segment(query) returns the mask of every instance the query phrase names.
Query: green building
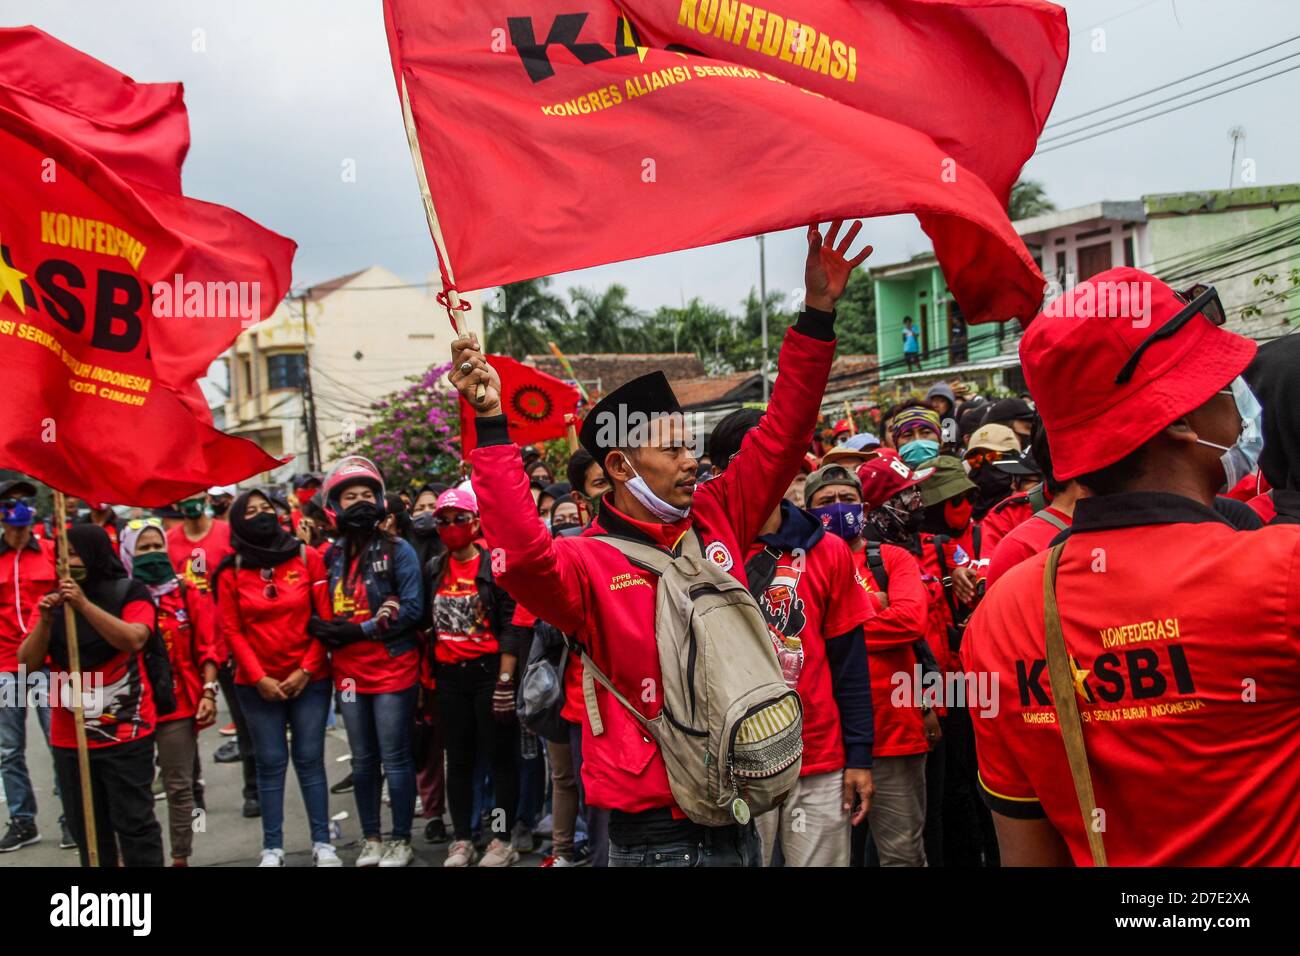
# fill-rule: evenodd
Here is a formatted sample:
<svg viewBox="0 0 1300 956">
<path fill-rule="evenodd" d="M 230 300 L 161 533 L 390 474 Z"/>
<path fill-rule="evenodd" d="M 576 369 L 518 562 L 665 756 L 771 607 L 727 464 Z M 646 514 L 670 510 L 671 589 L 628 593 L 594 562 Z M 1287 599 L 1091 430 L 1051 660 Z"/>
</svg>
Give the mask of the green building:
<svg viewBox="0 0 1300 956">
<path fill-rule="evenodd" d="M 1215 286 L 1229 314 L 1229 328 L 1262 341 L 1287 333 L 1300 322 L 1300 184 L 1185 193 L 1153 194 L 1136 201 L 1104 201 L 1021 220 L 1013 224 L 1048 280 L 1047 297 L 1114 266 L 1133 265 L 1153 273 L 1180 290 L 1202 281 Z M 1017 353 L 1020 326 L 1013 321 L 968 327 L 931 252 L 906 261 L 871 269 L 876 301 L 877 344 L 882 382 L 910 391 L 938 380 L 977 382 L 984 387 L 1015 393 L 1024 389 Z M 909 368 L 903 353 L 903 321 L 910 316 L 921 345 L 920 370 Z"/>
</svg>

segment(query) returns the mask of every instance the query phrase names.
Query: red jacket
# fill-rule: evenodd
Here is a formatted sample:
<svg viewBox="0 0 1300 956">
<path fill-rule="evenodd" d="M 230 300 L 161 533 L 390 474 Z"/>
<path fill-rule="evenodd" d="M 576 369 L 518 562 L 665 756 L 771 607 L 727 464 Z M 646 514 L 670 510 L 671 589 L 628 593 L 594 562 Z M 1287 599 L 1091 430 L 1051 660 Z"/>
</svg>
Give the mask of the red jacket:
<svg viewBox="0 0 1300 956">
<path fill-rule="evenodd" d="M 874 756 L 882 757 L 910 755 L 928 752 L 929 748 L 925 735 L 921 710 L 913 705 L 915 693 L 906 693 L 904 706 L 895 706 L 896 674 L 907 674 L 906 688 L 911 689 L 917 661 L 911 645 L 928 634 L 930 593 L 923 581 L 921 569 L 915 557 L 903 547 L 881 543 L 880 550 L 888 585 L 888 606 L 882 609 L 878 594 L 879 585 L 867 564 L 867 547 L 853 553 L 860 580 L 876 613 L 863 624 L 871 679 L 875 728 Z"/>
<path fill-rule="evenodd" d="M 991 558 L 998 544 L 1009 532 L 1032 516 L 1036 509 L 1026 494 L 1014 494 L 997 503 L 981 520 L 981 550 L 983 558 Z"/>
<path fill-rule="evenodd" d="M 470 454 L 484 533 L 489 546 L 503 552 L 504 570 L 497 580 L 519 603 L 564 632 L 575 634 L 601 669 L 648 718 L 658 714 L 660 673 L 654 625 L 657 578 L 634 567 L 618 550 L 590 536 L 614 530 L 643 538 L 644 534 L 603 503 L 597 521 L 580 536 L 553 539 L 537 517 L 517 446 L 502 443 L 503 419 L 480 419 L 479 446 Z M 797 473 L 812 434 L 834 350 L 834 342 L 801 332 L 803 327 L 828 326 L 830 316 L 806 314 L 786 336 L 771 402 L 759 426 L 749 433 L 738 456 L 723 474 L 698 487 L 687 524 L 698 532 L 709 558 L 744 582 L 743 555 Z M 587 721 L 583 721 L 583 779 L 589 804 L 632 813 L 675 806 L 662 757 L 638 725 L 598 684 L 596 694 L 606 732 L 595 738 Z"/>
<path fill-rule="evenodd" d="M 16 551 L 0 538 L 0 671 L 15 673 L 18 669 L 17 651 L 28 632 L 28 624 L 39 601 L 44 595 L 56 589 L 55 548 L 53 541 L 31 537 L 23 548 Z"/>
<path fill-rule="evenodd" d="M 195 715 L 202 692 L 202 665 L 209 662 L 219 666 L 224 660 L 214 636 L 215 613 L 210 595 L 182 582 L 179 587 L 157 598 L 157 625 L 167 647 L 171 663 L 177 707 L 173 713 L 158 718 L 158 723 L 191 718 Z"/>
<path fill-rule="evenodd" d="M 305 567 L 302 559 L 295 557 L 274 567 L 271 581 L 265 580 L 260 569 L 227 567 L 216 578 L 221 628 L 236 661 L 236 684 L 253 685 L 266 675 L 281 681 L 301 667 L 311 672 L 313 681 L 328 675 L 326 647 L 307 633 L 307 626 L 314 606 L 319 616 L 328 620 L 332 618 L 327 589 L 327 575 L 324 562 L 318 553 L 307 547 Z M 275 597 L 267 597 L 267 589 L 272 583 L 276 590 Z"/>
<path fill-rule="evenodd" d="M 961 670 L 956 653 L 949 648 L 948 630 L 954 623 L 953 613 L 942 584 L 945 574 L 938 557 L 935 535 L 922 533 L 920 537 L 920 552 L 919 561 L 925 582 L 931 594 L 930 620 L 927 637 L 937 662 L 943 670 L 954 671 Z M 950 538 L 942 545 L 948 577 L 954 568 L 976 565 L 973 555 L 973 539 L 976 522 L 972 521 L 960 537 Z M 951 599 L 961 613 L 964 609 L 952 593 Z"/>
</svg>

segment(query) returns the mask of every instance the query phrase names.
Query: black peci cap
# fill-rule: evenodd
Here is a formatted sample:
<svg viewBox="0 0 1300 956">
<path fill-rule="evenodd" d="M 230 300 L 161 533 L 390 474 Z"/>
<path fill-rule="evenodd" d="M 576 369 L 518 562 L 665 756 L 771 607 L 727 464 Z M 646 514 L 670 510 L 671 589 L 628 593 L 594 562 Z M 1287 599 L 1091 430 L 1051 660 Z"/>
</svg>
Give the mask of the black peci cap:
<svg viewBox="0 0 1300 956">
<path fill-rule="evenodd" d="M 663 371 L 655 371 L 627 382 L 600 400 L 586 415 L 579 434 L 580 443 L 602 467 L 607 453 L 628 444 L 629 432 L 657 416 L 682 412 L 680 405 Z"/>
</svg>

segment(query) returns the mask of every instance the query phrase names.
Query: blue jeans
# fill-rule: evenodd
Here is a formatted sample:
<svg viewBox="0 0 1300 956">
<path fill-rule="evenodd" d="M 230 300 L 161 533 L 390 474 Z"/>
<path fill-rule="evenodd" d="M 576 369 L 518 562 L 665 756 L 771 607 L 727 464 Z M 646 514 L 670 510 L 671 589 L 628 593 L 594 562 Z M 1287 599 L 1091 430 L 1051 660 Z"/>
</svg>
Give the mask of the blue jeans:
<svg viewBox="0 0 1300 956">
<path fill-rule="evenodd" d="M 15 672 L 2 672 L 0 676 L 0 777 L 3 781 L 5 797 L 12 819 L 34 822 L 37 812 L 37 806 L 27 766 L 25 753 L 28 706 L 27 688 L 18 686 Z M 35 707 L 41 729 L 48 745 L 50 717 L 49 707 Z M 38 672 L 27 675 L 28 688 L 37 680 Z"/>
<path fill-rule="evenodd" d="M 290 746 L 286 738 L 286 728 L 292 728 L 292 759 L 306 809 L 313 843 L 329 843 L 328 792 L 324 761 L 324 730 L 333 681 L 322 679 L 310 682 L 299 696 L 288 701 L 265 701 L 254 686 L 237 685 L 236 690 L 253 740 L 264 849 L 283 849 L 283 833 L 285 779 L 290 756 Z"/>
<path fill-rule="evenodd" d="M 363 836 L 376 839 L 382 836 L 381 811 L 381 764 L 388 783 L 393 822 L 392 840 L 410 840 L 416 791 L 414 761 L 412 751 L 412 732 L 418 688 L 413 685 L 402 691 L 376 694 L 356 693 L 351 700 L 342 699 L 340 707 L 350 746 L 354 792 Z"/>
</svg>

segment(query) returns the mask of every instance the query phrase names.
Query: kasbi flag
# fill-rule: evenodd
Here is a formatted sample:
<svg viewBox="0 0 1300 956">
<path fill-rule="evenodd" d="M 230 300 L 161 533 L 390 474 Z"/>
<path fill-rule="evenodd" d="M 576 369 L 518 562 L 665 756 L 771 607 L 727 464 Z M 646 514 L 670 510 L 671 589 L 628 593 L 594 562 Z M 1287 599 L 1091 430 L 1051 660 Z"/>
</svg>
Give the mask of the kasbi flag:
<svg viewBox="0 0 1300 956">
<path fill-rule="evenodd" d="M 1040 308 L 1044 279 L 1004 212 L 1009 189 L 1032 152 L 1057 93 L 1069 46 L 1064 10 L 1037 0 L 784 0 L 484 0 L 469 5 L 385 0 L 386 23 L 399 97 L 407 96 L 446 258 L 458 288 L 473 289 L 840 218 L 914 213 L 931 239 L 952 293 L 969 321 L 1030 320 Z"/>
</svg>

